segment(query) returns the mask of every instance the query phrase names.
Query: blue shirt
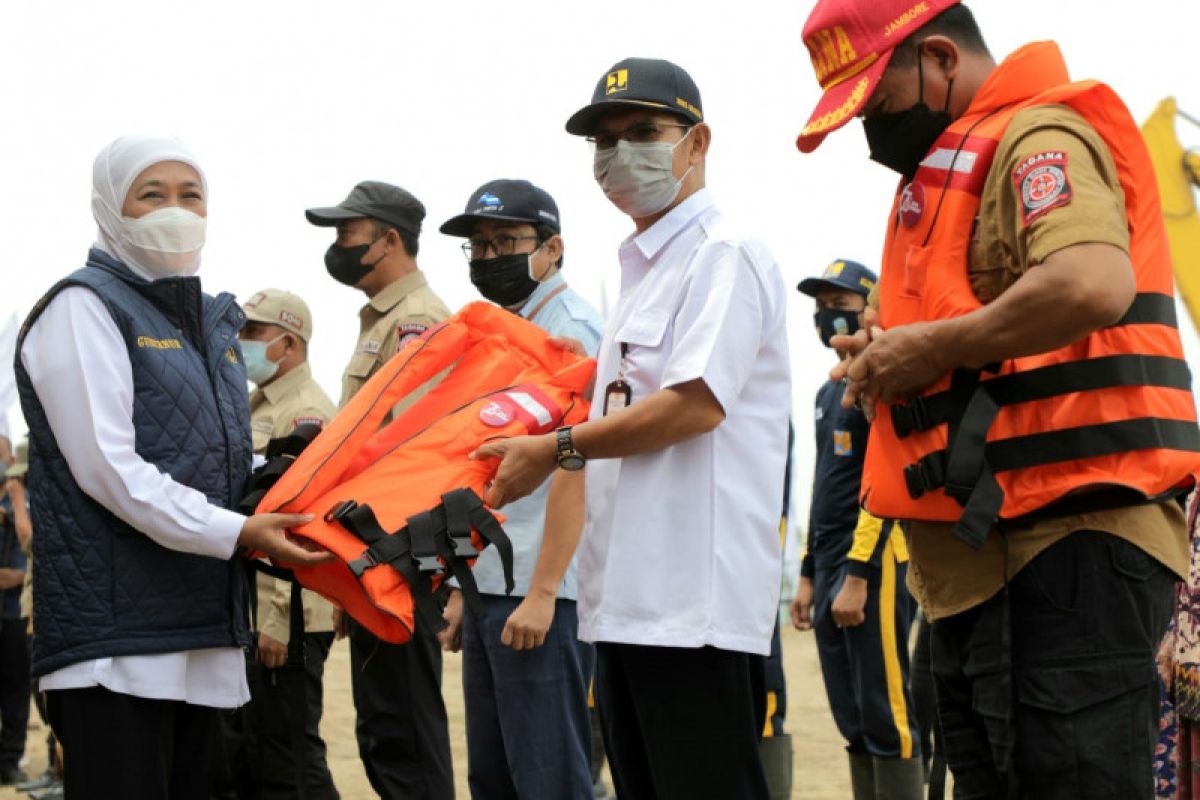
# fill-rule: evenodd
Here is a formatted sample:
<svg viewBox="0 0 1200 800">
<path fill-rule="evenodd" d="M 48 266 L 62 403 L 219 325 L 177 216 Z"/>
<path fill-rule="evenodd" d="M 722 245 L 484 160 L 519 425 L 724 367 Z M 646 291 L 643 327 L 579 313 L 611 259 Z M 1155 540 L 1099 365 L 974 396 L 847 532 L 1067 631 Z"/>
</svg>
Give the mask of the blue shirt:
<svg viewBox="0 0 1200 800">
<path fill-rule="evenodd" d="M 604 322 L 593 307 L 567 286 L 563 274 L 557 273 L 537 287 L 518 312 L 520 316 L 533 322 L 552 336 L 573 338 L 581 342 L 589 354 L 595 355 L 603 333 Z M 514 556 L 514 596 L 526 596 L 540 550 L 550 481 L 546 481 L 532 494 L 505 507 L 503 511 L 507 518 L 504 527 L 513 544 Z M 479 557 L 474 568 L 474 576 L 482 594 L 504 595 L 503 573 L 496 549 L 489 546 Z M 559 588 L 558 597 L 573 600 L 577 597 L 576 566 L 573 559 Z"/>
</svg>

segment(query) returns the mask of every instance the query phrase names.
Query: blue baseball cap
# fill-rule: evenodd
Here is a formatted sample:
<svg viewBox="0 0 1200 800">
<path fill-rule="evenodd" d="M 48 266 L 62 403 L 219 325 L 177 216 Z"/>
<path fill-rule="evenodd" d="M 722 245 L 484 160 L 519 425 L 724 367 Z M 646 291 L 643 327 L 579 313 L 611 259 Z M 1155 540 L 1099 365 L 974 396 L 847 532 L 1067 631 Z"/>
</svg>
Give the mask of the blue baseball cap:
<svg viewBox="0 0 1200 800">
<path fill-rule="evenodd" d="M 824 271 L 820 277 L 812 277 L 802 280 L 796 287 L 802 293 L 815 298 L 819 292 L 828 289 L 840 289 L 852 291 L 865 297 L 874 289 L 877 282 L 877 275 L 860 263 L 844 259 L 839 259 L 832 262 Z"/>
<path fill-rule="evenodd" d="M 487 219 L 529 223 L 535 225 L 545 225 L 557 232 L 561 232 L 561 228 L 558 208 L 550 194 L 526 180 L 499 179 L 483 184 L 470 196 L 464 212 L 446 221 L 439 229 L 441 233 L 459 237 L 470 237 L 475 222 Z"/>
</svg>

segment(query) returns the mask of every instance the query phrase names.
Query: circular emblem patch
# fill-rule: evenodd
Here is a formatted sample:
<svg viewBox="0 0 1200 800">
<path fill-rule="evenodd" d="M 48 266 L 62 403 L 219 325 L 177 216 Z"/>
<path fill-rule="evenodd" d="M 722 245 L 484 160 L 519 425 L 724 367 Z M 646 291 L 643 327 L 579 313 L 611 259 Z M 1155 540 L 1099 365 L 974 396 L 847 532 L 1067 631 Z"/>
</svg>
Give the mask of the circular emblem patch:
<svg viewBox="0 0 1200 800">
<path fill-rule="evenodd" d="M 910 228 L 916 225 L 922 217 L 925 205 L 925 192 L 922 185 L 914 181 L 909 183 L 903 188 L 898 208 L 898 213 L 900 220 L 904 226 Z"/>
<path fill-rule="evenodd" d="M 485 424 L 491 427 L 502 427 L 510 423 L 514 418 L 512 411 L 497 401 L 491 401 L 480 410 L 479 415 L 480 420 Z"/>
<path fill-rule="evenodd" d="M 1054 201 L 1061 193 L 1066 185 L 1066 178 L 1062 169 L 1056 165 L 1044 165 L 1034 169 L 1024 178 L 1022 186 L 1022 199 L 1025 206 L 1031 211 L 1037 211 Z"/>
</svg>

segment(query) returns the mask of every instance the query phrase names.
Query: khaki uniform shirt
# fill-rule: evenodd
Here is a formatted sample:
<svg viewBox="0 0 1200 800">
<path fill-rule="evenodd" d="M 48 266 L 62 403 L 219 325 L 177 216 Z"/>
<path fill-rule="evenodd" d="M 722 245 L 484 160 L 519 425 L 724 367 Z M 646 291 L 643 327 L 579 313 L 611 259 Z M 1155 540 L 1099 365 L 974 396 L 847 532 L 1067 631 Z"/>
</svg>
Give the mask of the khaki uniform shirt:
<svg viewBox="0 0 1200 800">
<path fill-rule="evenodd" d="M 392 283 L 372 298 L 360 311 L 360 333 L 355 351 L 343 375 L 342 392 L 338 407 L 345 405 L 380 367 L 394 355 L 407 340 L 420 335 L 431 326 L 451 315 L 442 300 L 430 289 L 423 273 L 418 270 Z"/>
<path fill-rule="evenodd" d="M 299 425 L 310 423 L 324 425 L 334 416 L 335 408 L 327 394 L 313 378 L 308 364 L 304 362 L 250 395 L 251 420 L 254 453 L 265 454 L 269 440 L 289 436 Z M 258 599 L 258 630 L 281 643 L 289 642 L 290 582 L 259 573 L 257 577 Z M 305 632 L 324 632 L 332 630 L 332 605 L 315 592 L 304 590 L 303 595 Z"/>
<path fill-rule="evenodd" d="M 985 304 L 996 298 L 1030 268 L 1045 261 L 1053 252 L 1078 243 L 1103 242 L 1129 251 L 1129 235 L 1122 191 L 1110 152 L 1095 130 L 1073 110 L 1059 104 L 1031 108 L 1016 114 L 1000 142 L 982 194 L 976 233 L 971 246 L 969 272 L 974 293 Z M 1066 516 L 1018 525 L 1006 524 L 1007 566 L 1002 538 L 994 529 L 978 553 L 950 533 L 952 525 L 912 521 L 907 526 L 910 549 L 909 588 L 931 621 L 961 612 L 985 602 L 1003 587 L 1006 572 L 1011 577 L 1053 543 L 1076 531 L 1089 530 L 1112 534 L 1135 544 L 1183 578 L 1188 572 L 1187 535 L 1184 514 L 1174 501 Z M 1047 151 L 1065 152 L 1070 197 L 1047 211 L 1027 214 L 1014 176 L 1028 157 Z"/>
</svg>

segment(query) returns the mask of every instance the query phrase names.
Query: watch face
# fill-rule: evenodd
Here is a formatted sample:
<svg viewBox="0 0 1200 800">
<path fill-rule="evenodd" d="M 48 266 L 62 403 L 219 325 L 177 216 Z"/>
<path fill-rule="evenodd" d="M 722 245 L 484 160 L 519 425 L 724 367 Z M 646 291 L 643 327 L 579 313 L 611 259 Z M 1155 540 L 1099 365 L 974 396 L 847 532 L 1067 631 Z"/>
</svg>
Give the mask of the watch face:
<svg viewBox="0 0 1200 800">
<path fill-rule="evenodd" d="M 582 456 L 576 455 L 565 455 L 559 458 L 559 466 L 564 469 L 570 471 L 576 471 L 582 469 L 585 464 L 585 460 Z"/>
</svg>

